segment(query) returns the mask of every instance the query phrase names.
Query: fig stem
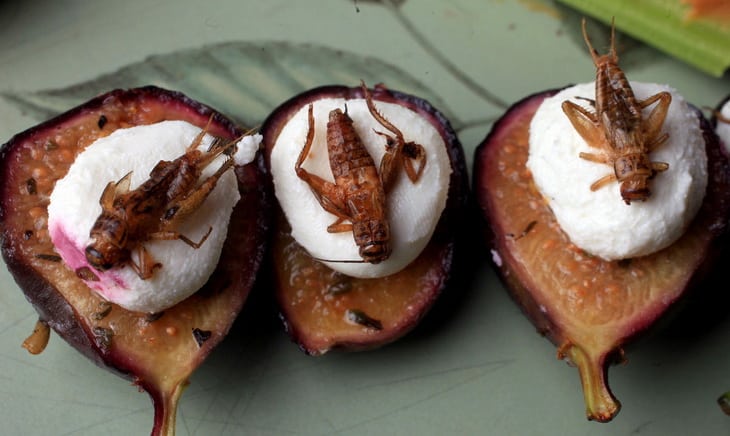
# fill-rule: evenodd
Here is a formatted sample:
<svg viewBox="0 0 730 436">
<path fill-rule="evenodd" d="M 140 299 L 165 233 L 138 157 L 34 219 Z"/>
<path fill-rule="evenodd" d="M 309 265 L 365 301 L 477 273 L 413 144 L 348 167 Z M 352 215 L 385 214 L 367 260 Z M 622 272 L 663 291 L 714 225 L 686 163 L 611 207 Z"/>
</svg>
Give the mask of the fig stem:
<svg viewBox="0 0 730 436">
<path fill-rule="evenodd" d="M 586 406 L 587 419 L 602 422 L 609 422 L 619 412 L 621 405 L 611 392 L 608 384 L 606 358 L 604 352 L 596 355 L 587 352 L 581 347 L 570 343 L 562 346 L 558 356 L 568 358 L 579 370 Z"/>
<path fill-rule="evenodd" d="M 154 426 L 150 436 L 174 436 L 176 429 L 176 413 L 179 400 L 185 388 L 188 384 L 187 380 L 176 384 L 172 390 L 162 389 L 159 396 L 153 396 L 154 412 Z"/>
</svg>

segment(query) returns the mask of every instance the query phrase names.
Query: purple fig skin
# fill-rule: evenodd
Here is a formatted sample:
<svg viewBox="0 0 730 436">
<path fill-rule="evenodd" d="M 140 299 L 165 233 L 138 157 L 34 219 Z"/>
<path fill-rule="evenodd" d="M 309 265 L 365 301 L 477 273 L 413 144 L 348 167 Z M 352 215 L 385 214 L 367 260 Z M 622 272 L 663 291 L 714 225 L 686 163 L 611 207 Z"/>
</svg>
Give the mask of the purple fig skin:
<svg viewBox="0 0 730 436">
<path fill-rule="evenodd" d="M 141 88 L 113 90 L 14 136 L 0 150 L 0 225 L 3 257 L 14 279 L 42 320 L 67 342 L 97 365 L 132 381 L 151 395 L 155 410 L 155 420 L 152 434 L 161 434 L 174 429 L 175 411 L 177 400 L 192 371 L 199 366 L 226 334 L 245 301 L 253 285 L 264 257 L 271 210 L 271 193 L 268 189 L 266 169 L 260 152 L 251 164 L 235 167 L 241 199 L 234 208 L 219 264 L 206 285 L 192 297 L 161 315 L 175 317 L 175 308 L 212 304 L 225 300 L 226 311 L 219 311 L 220 319 L 206 320 L 213 326 L 210 337 L 198 344 L 190 354 L 180 356 L 180 367 L 171 377 L 181 377 L 174 392 L 167 392 L 155 373 L 169 372 L 167 368 L 144 367 L 151 364 L 127 355 L 100 339 L 78 309 L 64 295 L 58 284 L 44 277 L 31 261 L 24 236 L 27 231 L 14 225 L 21 220 L 12 204 L 19 195 L 18 180 L 23 169 L 17 168 L 28 148 L 36 147 L 41 139 L 88 122 L 113 102 L 118 109 L 135 105 L 139 108 L 152 108 L 164 118 L 184 120 L 203 128 L 211 121 L 209 132 L 231 139 L 241 136 L 245 131 L 215 110 L 178 92 L 147 85 Z M 146 315 L 128 312 L 115 305 L 113 311 L 133 320 Z M 59 285 L 88 290 L 83 283 L 65 281 Z M 61 174 L 54 174 L 54 181 L 64 176 L 67 169 Z M 106 122 L 105 118 L 98 123 L 101 130 Z M 60 261 L 54 268 L 66 268 Z M 78 154 L 81 147 L 73 144 Z"/>
<path fill-rule="evenodd" d="M 394 103 L 413 110 L 426 119 L 435 127 L 444 140 L 452 168 L 447 204 L 431 240 L 421 256 L 404 270 L 386 278 L 370 280 L 372 288 L 364 289 L 362 294 L 373 296 L 388 288 L 409 289 L 403 294 L 413 292 L 421 295 L 399 298 L 392 308 L 397 314 L 384 321 L 382 329 L 378 331 L 353 330 L 352 326 L 339 325 L 342 315 L 332 316 L 337 320 L 330 322 L 324 321 L 317 325 L 286 303 L 290 292 L 288 266 L 272 273 L 280 309 L 280 317 L 292 341 L 309 355 L 320 355 L 332 349 L 351 351 L 371 350 L 397 340 L 412 330 L 432 307 L 442 292 L 451 282 L 458 262 L 455 257 L 461 258 L 463 234 L 459 229 L 464 226 L 458 222 L 464 216 L 469 197 L 469 185 L 464 153 L 456 134 L 445 116 L 426 101 L 418 97 L 389 89 L 381 85 L 377 85 L 370 91 L 375 101 Z M 302 93 L 281 104 L 264 122 L 261 132 L 264 137 L 264 151 L 267 165 L 272 148 L 281 130 L 298 110 L 315 101 L 327 98 L 360 99 L 365 97 L 361 87 L 349 87 L 338 85 L 329 85 L 315 88 Z M 318 286 L 324 288 L 332 285 L 325 276 L 329 276 L 332 271 L 311 258 L 288 236 L 289 228 L 282 211 L 276 207 L 278 228 L 272 232 L 271 254 L 275 265 L 296 264 L 298 268 L 308 267 L 317 268 Z M 410 303 L 414 310 L 407 312 L 395 308 L 396 303 L 400 303 L 410 297 Z M 287 255 L 284 259 L 282 246 L 295 247 L 296 256 Z M 368 280 L 351 279 L 354 288 Z M 381 305 L 387 305 L 392 303 L 373 297 Z M 409 277 L 416 274 L 412 271 L 420 271 L 419 277 Z"/>
<path fill-rule="evenodd" d="M 490 193 L 499 179 L 494 164 L 500 148 L 518 141 L 520 149 L 526 147 L 526 131 L 532 116 L 544 99 L 556 94 L 559 88 L 530 95 L 514 104 L 493 126 L 489 134 L 475 150 L 473 191 L 483 219 L 482 228 L 495 269 L 511 296 L 538 330 L 558 347 L 558 357 L 569 359 L 579 367 L 586 397 L 587 418 L 603 422 L 610 421 L 619 412 L 620 404 L 608 387 L 607 377 L 609 365 L 623 358 L 623 347 L 640 337 L 680 306 L 680 302 L 699 290 L 725 249 L 728 235 L 728 219 L 730 215 L 730 164 L 727 153 L 721 146 L 708 121 L 697 111 L 705 141 L 708 160 L 708 185 L 704 202 L 688 232 L 698 232 L 698 246 L 703 251 L 682 273 L 682 279 L 668 301 L 640 308 L 640 313 L 631 315 L 630 325 L 622 325 L 612 332 L 594 331 L 598 335 L 608 334 L 609 339 L 602 339 L 601 345 L 572 344 L 574 340 L 564 327 L 572 315 L 555 311 L 545 300 L 539 302 L 537 289 L 540 285 L 521 262 L 511 252 L 510 231 L 514 231 L 515 223 L 506 222 L 511 218 L 499 214 L 507 200 L 501 200 Z M 544 265 L 554 260 L 544 259 Z M 515 140 L 515 131 L 520 135 Z M 510 191 L 503 195 L 515 194 Z"/>
<path fill-rule="evenodd" d="M 719 102 L 712 113 L 710 120 L 710 123 L 713 130 L 715 130 L 720 122 L 717 115 L 721 112 L 723 108 L 730 100 L 730 95 L 728 95 Z M 730 416 L 730 391 L 727 391 L 718 397 L 717 402 L 721 409 L 726 415 Z M 726 305 L 727 303 L 727 299 L 722 299 L 721 304 Z M 730 148 L 730 144 L 723 144 L 726 149 Z M 724 140 L 719 139 L 721 143 Z"/>
</svg>

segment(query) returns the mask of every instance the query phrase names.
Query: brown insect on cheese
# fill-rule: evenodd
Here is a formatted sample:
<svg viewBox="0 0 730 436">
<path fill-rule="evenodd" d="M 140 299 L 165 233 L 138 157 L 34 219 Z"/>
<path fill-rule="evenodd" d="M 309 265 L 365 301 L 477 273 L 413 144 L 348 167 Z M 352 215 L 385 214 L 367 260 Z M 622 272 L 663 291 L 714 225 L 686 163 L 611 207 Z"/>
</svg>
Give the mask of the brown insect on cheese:
<svg viewBox="0 0 730 436">
<path fill-rule="evenodd" d="M 644 201 L 650 197 L 649 180 L 657 174 L 670 168 L 668 163 L 651 161 L 648 155 L 668 139 L 668 134 L 659 134 L 672 99 L 668 92 L 660 92 L 640 101 L 635 98 L 632 88 L 618 64 L 618 59 L 615 48 L 614 29 L 612 24 L 610 53 L 601 56 L 592 46 L 586 31 L 586 24 L 584 19 L 582 25 L 583 35 L 596 67 L 595 100 L 589 100 L 595 109 L 594 113 L 568 100 L 562 103 L 562 108 L 573 126 L 589 146 L 600 149 L 600 153 L 580 153 L 580 157 L 587 160 L 612 166 L 614 171 L 594 182 L 589 189 L 594 191 L 614 181 L 619 182 L 621 195 L 625 203 L 629 204 L 633 201 Z M 642 110 L 656 103 L 655 107 L 644 118 Z"/>
<path fill-rule="evenodd" d="M 131 172 L 116 182 L 110 182 L 103 191 L 100 200 L 102 211 L 90 230 L 92 241 L 85 249 L 86 259 L 97 270 L 104 271 L 114 267 L 130 265 L 143 281 L 153 276 L 154 270 L 163 265 L 155 262 L 142 243 L 151 240 L 179 240 L 196 249 L 202 245 L 210 233 L 211 227 L 198 243 L 175 231 L 181 220 L 199 207 L 215 187 L 218 180 L 235 162 L 230 157 L 235 151 L 237 141 L 226 141 L 217 137 L 206 151 L 197 150 L 207 131 L 207 127 L 199 133 L 181 156 L 171 161 L 160 161 L 151 171 L 147 180 L 134 190 L 129 189 Z M 203 169 L 221 154 L 229 156 L 216 172 L 199 183 Z M 134 251 L 138 253 L 139 264 L 135 263 L 130 255 Z"/>
<path fill-rule="evenodd" d="M 376 132 L 386 138 L 386 150 L 378 169 L 358 135 L 347 112 L 337 108 L 329 113 L 326 140 L 330 165 L 334 178 L 334 183 L 327 181 L 301 167 L 309 155 L 315 132 L 314 126 L 313 105 L 309 105 L 308 116 L 309 128 L 304 146 L 300 153 L 295 166 L 296 175 L 309 185 L 315 197 L 323 209 L 337 217 L 335 222 L 328 226 L 327 231 L 333 233 L 352 231 L 363 262 L 377 264 L 387 259 L 391 254 L 389 222 L 387 218 L 386 193 L 391 187 L 398 168 L 402 166 L 411 181 L 415 183 L 420 178 L 426 163 L 426 154 L 422 146 L 413 142 L 406 142 L 401 131 L 386 119 L 376 108 L 369 90 L 362 82 L 362 88 L 369 112 L 390 133 Z"/>
</svg>

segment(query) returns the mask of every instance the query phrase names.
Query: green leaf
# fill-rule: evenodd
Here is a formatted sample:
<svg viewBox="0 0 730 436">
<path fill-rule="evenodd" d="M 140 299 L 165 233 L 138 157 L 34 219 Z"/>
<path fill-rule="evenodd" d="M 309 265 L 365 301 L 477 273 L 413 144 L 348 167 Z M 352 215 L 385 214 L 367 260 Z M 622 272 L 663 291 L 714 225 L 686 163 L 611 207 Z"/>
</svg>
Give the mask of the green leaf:
<svg viewBox="0 0 730 436">
<path fill-rule="evenodd" d="M 257 126 L 280 104 L 299 93 L 316 86 L 331 85 L 359 86 L 362 79 L 370 86 L 381 83 L 392 89 L 416 95 L 427 100 L 447 116 L 455 127 L 463 125 L 432 90 L 401 69 L 377 59 L 321 46 L 268 41 L 259 43 L 247 42 L 230 42 L 204 46 L 150 57 L 140 62 L 128 65 L 118 70 L 66 88 L 1 94 L 6 100 L 34 118 L 44 120 L 75 106 L 97 95 L 114 89 L 153 85 L 182 92 L 190 97 L 215 108 L 245 126 Z"/>
</svg>

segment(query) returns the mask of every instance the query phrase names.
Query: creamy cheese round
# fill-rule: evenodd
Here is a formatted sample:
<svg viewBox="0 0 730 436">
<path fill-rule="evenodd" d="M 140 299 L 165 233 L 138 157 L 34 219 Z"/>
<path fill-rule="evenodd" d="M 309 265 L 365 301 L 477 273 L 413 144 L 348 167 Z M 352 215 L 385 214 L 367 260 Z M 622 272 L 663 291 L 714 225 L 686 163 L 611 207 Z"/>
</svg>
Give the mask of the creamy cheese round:
<svg viewBox="0 0 730 436">
<path fill-rule="evenodd" d="M 718 120 L 715 131 L 718 136 L 728 152 L 730 152 L 730 122 L 724 122 Z M 730 99 L 720 108 L 720 115 L 725 119 L 730 120 Z"/>
<path fill-rule="evenodd" d="M 90 229 L 101 213 L 100 197 L 107 183 L 118 180 L 132 171 L 130 189 L 134 189 L 148 179 L 150 171 L 161 160 L 171 161 L 182 155 L 201 130 L 185 121 L 165 121 L 159 123 L 116 130 L 108 136 L 97 140 L 78 155 L 65 177 L 57 182 L 50 198 L 48 223 L 50 235 L 58 253 L 72 270 L 87 268 L 97 277 L 85 283 L 104 298 L 129 310 L 150 313 L 158 312 L 176 304 L 194 293 L 204 285 L 217 264 L 226 235 L 231 212 L 239 197 L 236 178 L 232 170 L 225 172 L 201 207 L 184 219 L 177 231 L 193 241 L 199 241 L 212 226 L 212 231 L 198 250 L 180 240 L 150 240 L 142 243 L 161 268 L 155 269 L 152 277 L 143 281 L 129 265 L 112 268 L 103 272 L 95 270 L 86 260 L 85 248 L 91 242 Z M 234 160 L 240 165 L 252 161 L 261 139 L 258 135 L 240 140 Z M 201 180 L 213 174 L 226 158 L 220 156 L 204 170 Z M 211 144 L 212 136 L 206 135 L 198 149 L 205 150 Z M 137 254 L 133 249 L 132 260 L 139 265 Z"/>
<path fill-rule="evenodd" d="M 308 106 L 304 107 L 289 120 L 276 139 L 270 158 L 276 196 L 292 228 L 292 237 L 315 258 L 327 260 L 326 264 L 333 269 L 350 276 L 371 278 L 390 275 L 404 268 L 419 255 L 430 239 L 446 203 L 451 167 L 444 140 L 434 126 L 417 113 L 400 105 L 376 101 L 376 107 L 390 122 L 401 130 L 406 141 L 413 141 L 423 146 L 426 153 L 426 164 L 420 179 L 414 184 L 405 174 L 403 168 L 395 168 L 402 173 L 390 191 L 386 193 L 388 218 L 390 226 L 392 253 L 388 259 L 378 264 L 363 263 L 351 232 L 329 233 L 326 228 L 336 221 L 336 217 L 323 209 L 313 194 L 308 184 L 299 178 L 295 172 L 296 161 L 305 143 L 308 130 Z M 330 111 L 336 108 L 347 109 L 347 113 L 353 120 L 355 129 L 378 167 L 385 150 L 386 138 L 377 132 L 391 133 L 374 119 L 368 110 L 364 99 L 322 99 L 314 102 L 315 135 L 311 151 L 303 166 L 306 170 L 331 182 L 335 181 L 329 163 L 326 141 L 326 127 Z"/>
<path fill-rule="evenodd" d="M 589 161 L 579 157 L 580 152 L 600 154 L 601 150 L 587 145 L 574 128 L 560 106 L 566 99 L 594 111 L 588 102 L 578 96 L 593 100 L 595 90 L 592 82 L 570 87 L 545 100 L 534 116 L 530 126 L 530 150 L 527 164 L 538 188 L 550 206 L 560 226 L 574 244 L 592 254 L 608 260 L 624 259 L 650 254 L 670 245 L 682 235 L 701 205 L 707 184 L 707 158 L 698 115 L 675 90 L 663 85 L 631 82 L 637 100 L 642 100 L 658 92 L 667 91 L 672 94 L 672 101 L 661 131 L 669 135 L 668 140 L 649 155 L 650 161 L 668 163 L 669 167 L 649 181 L 651 196 L 647 201 L 635 201 L 628 205 L 621 198 L 619 183 L 613 182 L 595 191 L 589 188 L 596 180 L 614 172 L 613 166 Z M 655 105 L 651 105 L 644 110 L 645 117 Z"/>
</svg>

